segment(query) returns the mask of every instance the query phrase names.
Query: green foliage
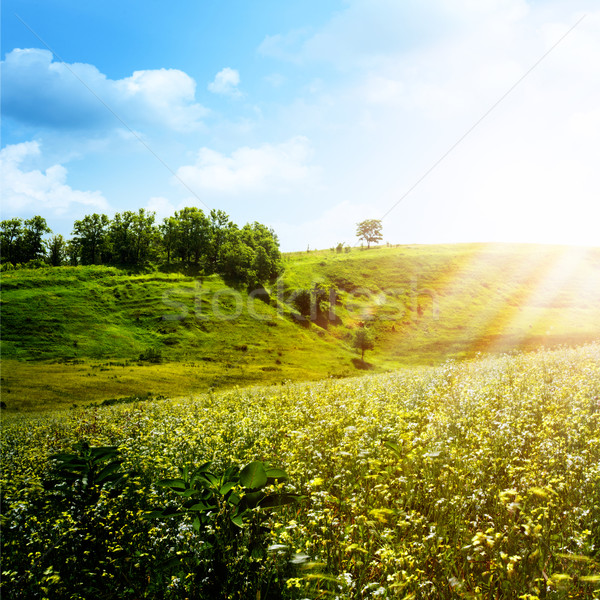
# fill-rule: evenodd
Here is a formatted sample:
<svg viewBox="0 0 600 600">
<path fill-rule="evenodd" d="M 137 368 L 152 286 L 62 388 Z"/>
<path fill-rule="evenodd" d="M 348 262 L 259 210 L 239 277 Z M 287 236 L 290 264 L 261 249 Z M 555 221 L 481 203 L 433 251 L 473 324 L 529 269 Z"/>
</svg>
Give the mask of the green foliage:
<svg viewBox="0 0 600 600">
<path fill-rule="evenodd" d="M 142 352 L 139 356 L 139 361 L 153 363 L 157 364 L 162 362 L 163 358 L 161 350 L 156 348 L 150 348 Z"/>
<path fill-rule="evenodd" d="M 166 565 L 177 574 L 194 573 L 194 580 L 189 589 L 194 598 L 209 598 L 254 597 L 262 593 L 262 597 L 273 597 L 277 592 L 274 580 L 277 576 L 277 564 L 268 553 L 270 534 L 268 510 L 297 502 L 300 496 L 282 491 L 283 482 L 288 478 L 283 470 L 270 467 L 261 461 L 254 461 L 241 468 L 232 465 L 219 474 L 210 471 L 211 462 L 205 463 L 194 469 L 180 467 L 180 478 L 159 480 L 156 485 L 169 490 L 179 498 L 181 504 L 150 512 L 149 518 L 188 518 L 197 537 L 190 552 L 181 554 L 179 561 L 173 560 Z"/>
<path fill-rule="evenodd" d="M 84 440 L 74 446 L 75 453 L 60 453 L 52 455 L 50 459 L 54 463 L 50 471 L 49 478 L 44 481 L 44 488 L 51 491 L 55 495 L 63 498 L 80 508 L 96 505 L 104 489 L 118 493 L 119 487 L 123 485 L 128 474 L 120 470 L 123 460 L 119 458 L 119 451 L 117 446 L 94 447 Z"/>
<path fill-rule="evenodd" d="M 299 496 L 282 491 L 287 475 L 280 469 L 270 468 L 262 461 L 253 461 L 241 469 L 230 467 L 220 475 L 209 472 L 207 462 L 190 475 L 187 468 L 181 469 L 182 478 L 159 480 L 158 486 L 176 493 L 183 503 L 179 510 L 169 507 L 159 511 L 144 510 L 152 492 L 130 473 L 121 469 L 123 461 L 117 446 L 91 446 L 86 440 L 76 443 L 72 452 L 54 454 L 50 457 L 51 467 L 44 481 L 45 496 L 37 488 L 27 497 L 31 507 L 44 515 L 44 519 L 34 519 L 34 525 L 13 523 L 5 545 L 13 548 L 21 544 L 18 535 L 29 528 L 36 538 L 42 531 L 38 524 L 43 520 L 52 526 L 42 533 L 53 537 L 45 551 L 28 555 L 33 561 L 27 573 L 20 573 L 17 566 L 23 557 L 16 555 L 3 562 L 3 597 L 14 598 L 36 596 L 38 592 L 55 596 L 112 598 L 117 597 L 181 597 L 177 589 L 170 590 L 169 583 L 176 579 L 182 582 L 180 592 L 188 598 L 244 598 L 249 597 L 278 598 L 287 562 L 267 551 L 270 537 L 266 513 L 271 509 L 295 502 Z M 193 518 L 189 551 L 173 554 L 172 539 L 166 548 L 154 549 L 150 533 L 157 530 L 148 519 L 181 517 L 180 526 L 187 529 L 190 514 Z M 18 515 L 21 504 L 9 502 L 4 514 Z M 106 535 L 109 529 L 118 534 L 116 541 Z M 133 556 L 136 565 L 129 564 Z"/>
<path fill-rule="evenodd" d="M 353 347 L 361 351 L 361 360 L 365 361 L 364 360 L 364 352 L 367 350 L 372 350 L 374 347 L 374 337 L 372 331 L 368 328 L 362 327 L 357 329 L 354 335 L 353 340 Z"/>
<path fill-rule="evenodd" d="M 47 259 L 49 264 L 54 267 L 61 266 L 65 261 L 67 257 L 67 244 L 62 235 L 54 235 L 50 240 L 46 242 L 47 252 Z"/>
<path fill-rule="evenodd" d="M 94 213 L 74 222 L 72 236 L 72 240 L 73 254 L 77 261 L 84 265 L 93 265 L 108 262 L 110 254 L 108 231 L 110 221 L 106 215 Z"/>
<path fill-rule="evenodd" d="M 316 284 L 310 289 L 304 289 L 296 290 L 292 293 L 291 300 L 293 305 L 298 311 L 302 318 L 311 320 L 325 327 L 330 319 L 331 302 L 335 303 L 336 295 L 334 287 L 328 288 L 322 285 Z"/>
<path fill-rule="evenodd" d="M 17 218 L 2 221 L 0 224 L 0 240 L 2 252 L 2 262 L 16 264 L 29 262 L 43 259 L 44 255 L 44 243 L 43 236 L 51 231 L 43 217 L 39 216 L 35 216 L 29 219 L 24 220 Z"/>
<path fill-rule="evenodd" d="M 43 235 L 51 232 L 42 216 L 36 216 L 25 221 L 18 218 L 2 221 L 0 229 L 0 238 L 2 245 L 1 263 L 19 268 L 23 265 L 33 265 L 32 261 L 45 261 L 52 266 L 60 266 L 67 261 L 71 266 L 109 264 L 140 268 L 165 259 L 168 266 L 176 258 L 181 269 L 194 265 L 196 273 L 219 274 L 232 286 L 253 289 L 275 281 L 282 269 L 278 238 L 272 230 L 259 223 L 248 224 L 239 229 L 222 210 L 211 210 L 208 216 L 198 207 L 185 207 L 163 221 L 159 226 L 155 225 L 155 214 L 142 209 L 117 213 L 112 220 L 103 214 L 92 214 L 74 222 L 71 240 L 65 240 L 60 234 L 44 242 Z"/>
<path fill-rule="evenodd" d="M 373 219 L 367 219 L 357 224 L 356 234 L 359 239 L 367 242 L 369 249 L 371 242 L 376 243 L 384 239 L 381 232 L 382 228 L 381 220 Z"/>
<path fill-rule="evenodd" d="M 312 299 L 312 295 L 310 290 L 303 289 L 295 292 L 293 300 L 294 305 L 302 317 L 308 317 L 311 315 Z"/>
<path fill-rule="evenodd" d="M 252 225 L 248 224 L 239 230 L 230 230 L 220 250 L 220 273 L 228 284 L 235 286 L 244 286 L 251 290 L 268 283 L 273 283 L 281 272 L 281 255 L 279 249 L 279 243 L 274 231 L 255 221 Z"/>
<path fill-rule="evenodd" d="M 140 208 L 137 213 L 130 211 L 116 214 L 110 224 L 109 231 L 109 241 L 111 248 L 112 262 L 123 265 L 144 265 L 154 258 L 154 253 L 157 242 L 158 232 L 154 225 L 154 213 L 149 213 Z"/>
<path fill-rule="evenodd" d="M 201 257 L 206 255 L 209 243 L 209 222 L 202 210 L 195 207 L 186 207 L 175 213 L 176 231 L 177 231 L 175 247 L 175 254 L 184 262 L 192 262 L 197 266 L 200 262 Z"/>
</svg>

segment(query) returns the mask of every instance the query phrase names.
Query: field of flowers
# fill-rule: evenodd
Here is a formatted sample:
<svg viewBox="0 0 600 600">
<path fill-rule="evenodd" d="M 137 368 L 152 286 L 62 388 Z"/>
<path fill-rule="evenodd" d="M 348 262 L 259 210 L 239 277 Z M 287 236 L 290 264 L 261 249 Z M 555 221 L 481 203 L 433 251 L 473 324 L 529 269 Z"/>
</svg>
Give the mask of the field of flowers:
<svg viewBox="0 0 600 600">
<path fill-rule="evenodd" d="M 208 555 L 219 550 L 225 558 L 228 582 L 219 592 L 222 598 L 477 598 L 600 598 L 600 344 L 580 348 L 493 357 L 352 379 L 235 390 L 183 400 L 169 400 L 73 410 L 47 416 L 4 419 L 2 430 L 2 598 L 203 598 L 210 572 Z M 299 501 L 277 509 L 231 533 L 215 513 L 213 523 L 199 530 L 190 514 L 175 512 L 180 498 L 159 480 L 185 478 L 194 467 L 211 460 L 211 470 L 219 474 L 230 464 L 241 466 L 258 459 L 285 470 L 289 480 L 270 486 L 302 497 Z M 44 486 L 53 452 L 70 452 L 81 439 L 94 446 L 116 445 L 123 463 L 113 463 L 111 472 L 132 472 L 120 488 L 100 490 L 93 502 L 78 504 L 77 497 Z M 162 518 L 147 518 L 157 508 L 168 507 Z M 253 538 L 264 546 L 252 549 Z"/>
</svg>

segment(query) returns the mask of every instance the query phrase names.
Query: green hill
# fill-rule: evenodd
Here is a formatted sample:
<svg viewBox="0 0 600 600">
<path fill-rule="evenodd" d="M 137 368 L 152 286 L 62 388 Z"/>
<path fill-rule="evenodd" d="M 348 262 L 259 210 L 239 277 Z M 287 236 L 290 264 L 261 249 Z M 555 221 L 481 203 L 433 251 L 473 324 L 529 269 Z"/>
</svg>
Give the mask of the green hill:
<svg viewBox="0 0 600 600">
<path fill-rule="evenodd" d="M 147 394 L 177 396 L 217 387 L 346 376 L 366 368 L 379 372 L 407 365 L 432 365 L 450 358 L 466 358 L 482 353 L 582 343 L 600 338 L 600 249 L 523 245 L 451 245 L 386 247 L 340 253 L 325 251 L 284 255 L 285 273 L 265 297 L 229 289 L 218 276 L 199 278 L 176 273 L 151 272 L 140 275 L 109 267 L 67 267 L 15 271 L 2 274 L 2 396 L 8 407 L 27 409 Z M 324 290 L 336 289 L 331 308 L 326 301 L 316 323 L 296 319 L 293 299 L 300 289 L 312 290 L 316 284 Z M 375 335 L 375 350 L 366 353 L 366 364 L 352 347 L 353 332 L 359 326 L 371 327 Z"/>
</svg>

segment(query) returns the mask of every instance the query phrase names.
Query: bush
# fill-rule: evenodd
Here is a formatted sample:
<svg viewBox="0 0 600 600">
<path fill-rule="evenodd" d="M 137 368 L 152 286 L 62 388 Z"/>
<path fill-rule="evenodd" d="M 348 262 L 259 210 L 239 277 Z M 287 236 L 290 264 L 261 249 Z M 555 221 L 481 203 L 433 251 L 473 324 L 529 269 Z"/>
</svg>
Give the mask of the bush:
<svg viewBox="0 0 600 600">
<path fill-rule="evenodd" d="M 157 364 L 162 362 L 162 353 L 160 349 L 150 348 L 140 354 L 138 360 L 142 362 L 148 362 Z"/>
</svg>

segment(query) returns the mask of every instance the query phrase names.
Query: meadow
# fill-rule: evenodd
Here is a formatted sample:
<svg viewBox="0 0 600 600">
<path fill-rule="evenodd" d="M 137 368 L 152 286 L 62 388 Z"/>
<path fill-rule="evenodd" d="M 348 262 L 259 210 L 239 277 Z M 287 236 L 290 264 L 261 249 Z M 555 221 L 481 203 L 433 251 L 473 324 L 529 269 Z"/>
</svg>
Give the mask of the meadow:
<svg viewBox="0 0 600 600">
<path fill-rule="evenodd" d="M 109 406 L 80 407 L 41 414 L 5 413 L 2 430 L 3 547 L 2 598 L 293 598 L 420 598 L 519 599 L 600 598 L 600 345 L 594 343 L 579 347 L 504 354 L 418 366 L 355 378 L 214 391 L 181 399 L 149 400 Z M 194 468 L 210 460 L 213 474 L 261 460 L 287 473 L 269 487 L 271 494 L 298 495 L 294 502 L 268 511 L 253 508 L 240 528 L 232 529 L 225 516 L 234 486 L 216 477 L 220 506 L 201 526 L 192 512 L 179 510 Z M 93 488 L 75 478 L 49 484 L 53 453 L 75 453 L 82 439 L 92 446 L 114 446 L 118 456 L 96 480 L 124 474 L 118 485 Z M 215 575 L 214 553 L 221 552 L 219 566 L 231 582 L 216 595 L 206 595 L 207 576 Z"/>
</svg>

